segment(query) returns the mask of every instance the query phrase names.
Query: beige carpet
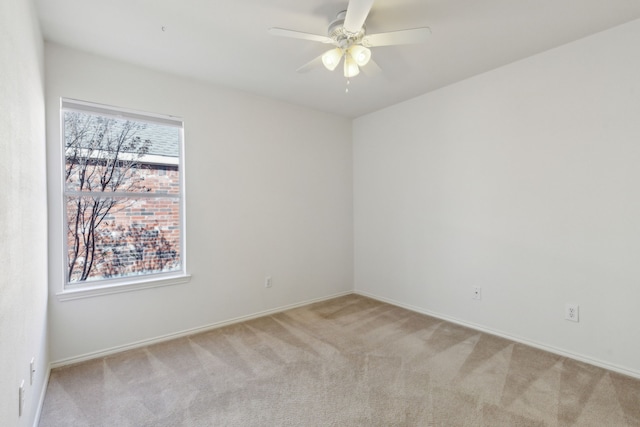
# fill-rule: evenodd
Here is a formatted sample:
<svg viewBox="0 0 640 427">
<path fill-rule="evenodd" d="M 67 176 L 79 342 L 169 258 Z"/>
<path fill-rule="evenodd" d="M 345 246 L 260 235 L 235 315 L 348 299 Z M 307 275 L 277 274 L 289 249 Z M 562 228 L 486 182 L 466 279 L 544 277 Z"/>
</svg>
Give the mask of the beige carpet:
<svg viewBox="0 0 640 427">
<path fill-rule="evenodd" d="M 621 375 L 363 297 L 352 295 L 180 339 L 52 371 L 39 427 L 58 426 L 466 426 L 640 426 L 640 381 Z"/>
</svg>

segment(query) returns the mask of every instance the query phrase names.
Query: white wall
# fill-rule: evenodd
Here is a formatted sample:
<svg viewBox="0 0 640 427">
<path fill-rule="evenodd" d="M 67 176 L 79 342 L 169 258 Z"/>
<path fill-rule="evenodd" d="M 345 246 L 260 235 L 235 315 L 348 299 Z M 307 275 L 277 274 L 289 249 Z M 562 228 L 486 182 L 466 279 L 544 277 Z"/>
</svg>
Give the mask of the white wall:
<svg viewBox="0 0 640 427">
<path fill-rule="evenodd" d="M 48 43 L 45 48 L 47 95 L 47 131 L 50 209 L 50 307 L 51 361 L 59 362 L 137 342 L 289 305 L 346 292 L 352 290 L 352 173 L 351 122 L 346 119 L 113 61 Z M 55 296 L 62 286 L 59 97 L 67 97 L 157 113 L 181 116 L 185 122 L 188 269 L 193 277 L 188 284 L 61 302 Z M 272 275 L 274 287 L 265 290 L 263 283 L 266 275 Z"/>
<path fill-rule="evenodd" d="M 48 366 L 46 317 L 47 283 L 47 237 L 45 155 L 45 132 L 42 41 L 35 13 L 30 1 L 18 0 L 3 0 L 0 4 L 0 112 L 0 245 L 0 259 L 2 263 L 0 278 L 0 426 L 29 426 L 33 424 L 42 394 Z M 22 417 L 18 417 L 18 391 L 21 380 L 25 380 L 25 407 Z M 31 357 L 36 358 L 34 383 L 29 382 Z"/>
<path fill-rule="evenodd" d="M 427 312 L 538 344 L 640 377 L 640 188 L 640 21 L 636 21 L 475 77 L 353 121 L 354 144 L 355 290 L 393 301 Z M 564 306 L 568 301 L 580 304 L 580 323 L 564 321 Z M 472 286 L 482 286 L 482 301 L 471 300 Z"/>
</svg>

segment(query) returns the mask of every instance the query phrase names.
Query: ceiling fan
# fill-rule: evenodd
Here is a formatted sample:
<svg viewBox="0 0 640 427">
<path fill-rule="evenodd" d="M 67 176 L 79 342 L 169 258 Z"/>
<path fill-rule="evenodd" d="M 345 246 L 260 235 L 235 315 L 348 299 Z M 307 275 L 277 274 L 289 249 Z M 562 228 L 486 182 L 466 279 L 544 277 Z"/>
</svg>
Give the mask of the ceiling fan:
<svg viewBox="0 0 640 427">
<path fill-rule="evenodd" d="M 361 67 L 366 67 L 365 71 L 369 74 L 375 74 L 381 70 L 371 58 L 371 52 L 369 48 L 383 46 L 420 43 L 425 42 L 430 34 L 430 29 L 425 27 L 373 34 L 367 34 L 365 22 L 375 0 L 350 0 L 347 9 L 338 13 L 335 19 L 329 25 L 326 36 L 275 27 L 268 30 L 273 35 L 309 40 L 335 46 L 298 69 L 297 72 L 305 72 L 321 64 L 329 70 L 334 71 L 344 57 L 344 76 L 348 79 L 359 74 Z"/>
</svg>

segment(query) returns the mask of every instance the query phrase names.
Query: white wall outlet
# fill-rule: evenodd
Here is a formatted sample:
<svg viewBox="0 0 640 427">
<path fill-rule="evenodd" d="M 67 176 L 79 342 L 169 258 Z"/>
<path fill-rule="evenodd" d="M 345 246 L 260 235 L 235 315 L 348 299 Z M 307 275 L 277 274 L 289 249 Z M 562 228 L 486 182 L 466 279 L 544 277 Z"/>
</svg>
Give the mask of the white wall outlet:
<svg viewBox="0 0 640 427">
<path fill-rule="evenodd" d="M 565 306 L 565 319 L 570 321 L 579 322 L 579 305 L 577 304 L 571 303 L 567 303 Z"/>
<path fill-rule="evenodd" d="M 481 300 L 482 288 L 480 287 L 474 287 L 473 290 L 473 299 L 476 300 Z"/>
<path fill-rule="evenodd" d="M 19 417 L 22 416 L 23 411 L 25 402 L 25 389 L 24 391 L 25 382 L 23 379 L 19 388 L 19 401 L 18 403 Z"/>
<path fill-rule="evenodd" d="M 35 357 L 32 357 L 32 358 L 30 362 L 30 385 L 34 385 L 33 384 L 35 373 Z"/>
<path fill-rule="evenodd" d="M 266 276 L 265 279 L 264 284 L 265 288 L 271 288 L 272 286 L 272 280 L 271 276 Z"/>
</svg>

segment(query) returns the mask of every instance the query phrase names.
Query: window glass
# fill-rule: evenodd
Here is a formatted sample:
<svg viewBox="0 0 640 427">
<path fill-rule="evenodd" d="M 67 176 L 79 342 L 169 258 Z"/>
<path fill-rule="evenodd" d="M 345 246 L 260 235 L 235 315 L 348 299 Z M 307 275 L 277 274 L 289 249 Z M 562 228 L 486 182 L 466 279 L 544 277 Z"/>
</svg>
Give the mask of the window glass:
<svg viewBox="0 0 640 427">
<path fill-rule="evenodd" d="M 145 279 L 150 275 L 166 275 L 184 271 L 181 158 L 182 146 L 182 122 L 172 118 L 134 113 L 88 103 L 63 100 L 62 111 L 64 150 L 64 199 L 66 227 L 66 286 L 84 286 L 117 279 L 126 281 Z"/>
</svg>

